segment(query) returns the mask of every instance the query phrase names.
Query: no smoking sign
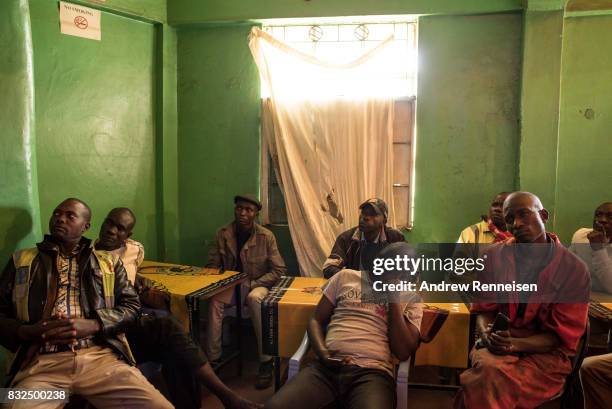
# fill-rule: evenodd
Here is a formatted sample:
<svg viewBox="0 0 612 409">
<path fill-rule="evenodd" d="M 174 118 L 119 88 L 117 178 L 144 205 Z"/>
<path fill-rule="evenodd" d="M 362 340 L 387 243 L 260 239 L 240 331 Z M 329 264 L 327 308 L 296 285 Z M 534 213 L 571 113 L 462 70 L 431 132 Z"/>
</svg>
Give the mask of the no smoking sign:
<svg viewBox="0 0 612 409">
<path fill-rule="evenodd" d="M 88 22 L 86 18 L 82 16 L 78 16 L 74 18 L 74 23 L 77 28 L 85 30 L 88 26 Z"/>
<path fill-rule="evenodd" d="M 60 31 L 64 34 L 101 41 L 101 27 L 100 23 L 101 17 L 101 11 L 87 7 L 62 1 L 60 1 L 59 7 L 60 27 Z"/>
</svg>

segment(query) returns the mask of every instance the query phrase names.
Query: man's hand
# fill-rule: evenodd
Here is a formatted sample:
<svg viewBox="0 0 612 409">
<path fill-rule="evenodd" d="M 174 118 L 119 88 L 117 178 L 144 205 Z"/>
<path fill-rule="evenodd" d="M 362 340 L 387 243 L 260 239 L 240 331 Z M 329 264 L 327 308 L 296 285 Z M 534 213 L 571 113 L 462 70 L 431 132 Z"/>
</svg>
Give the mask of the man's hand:
<svg viewBox="0 0 612 409">
<path fill-rule="evenodd" d="M 228 409 L 263 409 L 263 404 L 253 402 L 241 397 L 237 397 L 234 401 L 226 403 L 223 405 Z"/>
<path fill-rule="evenodd" d="M 48 331 L 65 327 L 69 325 L 65 320 L 60 320 L 60 315 L 55 315 L 47 319 L 41 320 L 34 324 L 29 325 L 25 324 L 20 326 L 18 329 L 18 337 L 25 341 L 38 341 L 42 340 L 44 333 Z"/>
<path fill-rule="evenodd" d="M 338 358 L 334 357 L 338 354 L 338 350 L 328 350 L 326 349 L 321 351 L 319 355 L 319 359 L 323 365 L 327 367 L 332 369 L 336 369 L 342 366 L 351 364 L 352 360 L 350 357 Z"/>
<path fill-rule="evenodd" d="M 498 355 L 505 355 L 510 354 L 516 351 L 515 346 L 513 343 L 514 337 L 513 339 L 509 331 L 498 331 L 491 333 L 489 329 L 484 333 L 488 332 L 487 341 L 482 340 L 486 345 L 488 341 L 487 349 L 492 353 Z"/>
<path fill-rule="evenodd" d="M 598 223 L 595 225 L 596 229 L 587 234 L 587 237 L 592 250 L 596 251 L 604 248 L 604 246 L 608 244 L 610 239 L 607 237 L 605 229 L 601 228 Z M 599 227 L 599 229 L 596 228 Z"/>
<path fill-rule="evenodd" d="M 74 344 L 77 340 L 94 335 L 101 330 L 101 324 L 96 319 L 72 318 L 66 318 L 62 315 L 57 321 L 64 323 L 62 325 L 47 331 L 42 334 L 42 339 L 51 344 Z"/>
</svg>

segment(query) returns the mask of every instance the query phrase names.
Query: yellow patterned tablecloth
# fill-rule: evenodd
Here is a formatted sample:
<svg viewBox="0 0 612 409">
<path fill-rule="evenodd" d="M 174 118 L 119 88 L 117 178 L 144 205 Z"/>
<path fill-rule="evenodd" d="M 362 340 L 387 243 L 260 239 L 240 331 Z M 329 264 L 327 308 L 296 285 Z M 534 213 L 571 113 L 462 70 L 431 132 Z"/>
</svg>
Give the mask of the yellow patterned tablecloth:
<svg viewBox="0 0 612 409">
<path fill-rule="evenodd" d="M 612 310 L 612 295 L 607 293 L 601 292 L 592 292 L 590 297 L 591 301 L 597 302 L 598 303 L 611 310 Z"/>
<path fill-rule="evenodd" d="M 245 274 L 234 271 L 226 271 L 219 274 L 219 269 L 188 266 L 145 260 L 139 267 L 137 275 L 144 280 L 145 284 L 170 294 L 170 305 L 171 313 L 179 320 L 186 330 L 191 330 L 191 313 L 195 307 L 194 303 L 199 299 L 213 293 L 217 293 L 220 288 L 228 288 L 244 278 Z"/>
<path fill-rule="evenodd" d="M 321 288 L 327 280 L 323 278 L 293 277 L 284 277 L 270 292 L 268 296 L 262 303 L 263 349 L 266 354 L 287 358 L 292 356 L 297 349 L 305 333 L 307 325 L 322 294 Z M 450 310 L 450 315 L 432 342 L 428 344 L 422 344 L 417 352 L 415 365 L 431 365 L 460 368 L 467 368 L 469 348 L 470 316 L 469 309 L 463 304 L 457 303 L 450 304 L 432 303 L 428 305 Z"/>
</svg>

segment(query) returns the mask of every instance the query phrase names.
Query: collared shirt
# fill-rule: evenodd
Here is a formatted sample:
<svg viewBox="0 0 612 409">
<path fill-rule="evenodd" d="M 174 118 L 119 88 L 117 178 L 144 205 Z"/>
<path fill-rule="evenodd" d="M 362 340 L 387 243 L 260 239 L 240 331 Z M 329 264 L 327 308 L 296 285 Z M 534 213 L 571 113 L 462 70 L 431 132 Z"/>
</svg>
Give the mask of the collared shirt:
<svg viewBox="0 0 612 409">
<path fill-rule="evenodd" d="M 469 244 L 490 244 L 495 242 L 495 236 L 490 230 L 486 221 L 481 221 L 473 225 L 469 226 L 462 231 L 456 243 Z"/>
<path fill-rule="evenodd" d="M 127 239 L 124 246 L 110 252 L 115 256 L 121 259 L 127 272 L 128 279 L 133 286 L 135 282 L 137 270 L 144 258 L 144 248 L 142 244 L 132 239 Z"/>
<path fill-rule="evenodd" d="M 58 274 L 58 284 L 57 297 L 53 309 L 52 314 L 62 314 L 71 318 L 79 318 L 83 317 L 83 311 L 80 302 L 80 297 L 81 283 L 77 260 L 79 252 L 79 246 L 76 246 L 70 254 L 66 256 L 59 251 L 56 260 L 56 266 Z"/>
<path fill-rule="evenodd" d="M 56 266 L 58 274 L 58 278 L 57 295 L 51 315 L 60 314 L 70 318 L 82 318 L 84 314 L 80 301 L 81 287 L 81 279 L 78 267 L 78 257 L 80 250 L 80 245 L 77 245 L 69 255 L 63 255 L 59 250 L 56 259 Z M 44 352 L 53 352 L 58 350 L 57 345 L 52 345 L 45 343 L 41 350 Z"/>
<path fill-rule="evenodd" d="M 278 249 L 275 237 L 271 231 L 256 223 L 253 228 L 253 232 L 239 252 L 237 252 L 236 230 L 235 221 L 220 228 L 217 232 L 215 238 L 215 245 L 210 249 L 207 267 L 219 268 L 225 270 L 234 270 L 237 266 L 239 257 L 244 271 L 249 275 L 251 288 L 262 287 L 270 288 L 275 285 L 279 278 L 286 273 L 287 269 Z"/>
<path fill-rule="evenodd" d="M 587 236 L 594 230 L 590 228 L 580 228 L 573 236 L 569 250 L 579 257 L 587 266 L 591 275 L 593 291 L 604 291 L 612 294 L 612 242 L 605 246 L 600 250 L 592 250 Z"/>
<path fill-rule="evenodd" d="M 359 270 L 367 264 L 362 261 L 362 251 L 368 241 L 362 241 L 362 233 L 357 226 L 343 232 L 337 237 L 330 254 L 326 260 L 322 268 L 324 277 L 329 278 L 344 268 Z M 404 236 L 400 231 L 391 228 L 387 226 L 383 226 L 379 235 L 376 245 L 384 246 L 391 243 L 400 242 L 404 241 Z M 368 252 L 375 255 L 375 251 Z"/>
</svg>

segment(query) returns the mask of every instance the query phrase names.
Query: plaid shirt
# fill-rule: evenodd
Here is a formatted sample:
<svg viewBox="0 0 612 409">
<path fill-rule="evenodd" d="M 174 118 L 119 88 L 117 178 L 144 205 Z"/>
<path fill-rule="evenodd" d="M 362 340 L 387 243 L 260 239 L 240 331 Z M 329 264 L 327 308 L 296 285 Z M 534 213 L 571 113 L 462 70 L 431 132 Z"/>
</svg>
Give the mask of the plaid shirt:
<svg viewBox="0 0 612 409">
<path fill-rule="evenodd" d="M 56 261 L 56 266 L 58 273 L 58 284 L 57 297 L 52 311 L 52 315 L 61 314 L 71 318 L 81 318 L 84 316 L 82 307 L 80 303 L 80 298 L 81 282 L 77 262 L 80 246 L 76 246 L 73 250 L 70 255 L 66 256 L 59 252 Z M 46 343 L 42 349 L 45 352 L 53 352 L 57 350 L 57 346 Z"/>
</svg>

